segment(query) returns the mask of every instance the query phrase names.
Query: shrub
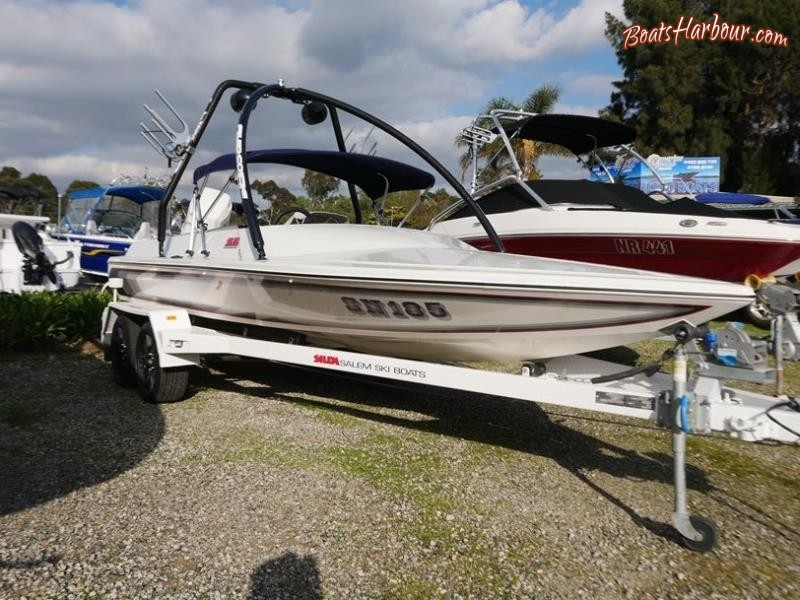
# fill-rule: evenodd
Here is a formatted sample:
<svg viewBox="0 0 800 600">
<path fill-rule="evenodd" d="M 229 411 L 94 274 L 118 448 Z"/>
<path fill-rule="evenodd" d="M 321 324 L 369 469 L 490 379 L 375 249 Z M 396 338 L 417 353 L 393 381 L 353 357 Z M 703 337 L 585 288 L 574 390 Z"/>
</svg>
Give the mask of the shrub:
<svg viewBox="0 0 800 600">
<path fill-rule="evenodd" d="M 55 292 L 28 292 L 20 294 L 0 294 L 0 350 L 27 349 L 34 349 L 60 342 L 74 342 L 98 338 L 102 311 L 111 298 L 111 293 L 90 289 L 76 292 L 63 293 Z"/>
</svg>

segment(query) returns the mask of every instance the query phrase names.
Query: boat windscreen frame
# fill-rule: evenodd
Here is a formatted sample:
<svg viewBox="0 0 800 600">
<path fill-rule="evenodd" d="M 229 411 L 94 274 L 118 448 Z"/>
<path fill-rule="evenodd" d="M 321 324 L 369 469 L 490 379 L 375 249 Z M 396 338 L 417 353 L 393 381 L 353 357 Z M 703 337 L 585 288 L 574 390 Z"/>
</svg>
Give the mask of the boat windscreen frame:
<svg viewBox="0 0 800 600">
<path fill-rule="evenodd" d="M 527 187 L 526 181 L 513 146 L 513 140 L 524 140 L 559 146 L 573 153 L 586 170 L 591 173 L 593 165 L 597 165 L 610 183 L 619 183 L 598 153 L 599 149 L 612 150 L 635 159 L 645 167 L 659 183 L 661 192 L 670 200 L 671 196 L 667 194 L 665 181 L 656 168 L 633 147 L 637 134 L 634 128 L 621 122 L 587 115 L 548 113 L 538 113 L 515 109 L 493 109 L 487 113 L 476 116 L 470 125 L 462 131 L 461 138 L 471 144 L 472 166 L 472 178 L 471 191 L 476 198 L 480 198 L 510 182 Z M 502 143 L 493 156 L 487 161 L 487 165 L 493 162 L 500 154 L 505 153 L 512 166 L 513 175 L 478 186 L 478 181 L 486 167 L 478 169 L 479 147 L 494 142 L 498 137 Z M 549 201 L 529 188 L 527 190 L 542 209 L 551 210 Z M 434 222 L 446 217 L 444 213 L 435 217 Z M 474 135 L 475 130 L 484 135 Z"/>
<path fill-rule="evenodd" d="M 498 251 L 504 252 L 505 248 L 499 236 L 481 209 L 456 177 L 425 149 L 398 130 L 370 113 L 335 98 L 305 88 L 288 88 L 280 81 L 276 84 L 267 84 L 237 80 L 225 80 L 217 86 L 193 133 L 181 150 L 180 158 L 159 206 L 158 243 L 160 257 L 165 256 L 165 246 L 169 200 L 174 194 L 185 171 L 204 133 L 224 94 L 231 89 L 237 90 L 231 97 L 231 106 L 240 112 L 236 134 L 236 169 L 243 210 L 250 238 L 258 259 L 266 259 L 264 243 L 252 194 L 246 158 L 247 130 L 250 114 L 261 99 L 274 98 L 287 100 L 303 106 L 303 117 L 307 124 L 321 123 L 328 114 L 331 120 L 338 149 L 346 153 L 345 141 L 338 115 L 339 109 L 380 129 L 407 147 L 434 169 L 472 209 Z M 348 187 L 358 222 L 361 216 L 357 192 L 352 182 L 348 182 Z"/>
</svg>

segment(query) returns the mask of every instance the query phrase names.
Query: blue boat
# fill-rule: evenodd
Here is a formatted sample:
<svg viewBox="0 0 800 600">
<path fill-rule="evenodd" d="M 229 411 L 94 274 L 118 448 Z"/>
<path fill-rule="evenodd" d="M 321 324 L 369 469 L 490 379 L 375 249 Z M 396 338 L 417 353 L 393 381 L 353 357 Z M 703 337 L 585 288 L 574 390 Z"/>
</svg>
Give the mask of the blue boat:
<svg viewBox="0 0 800 600">
<path fill-rule="evenodd" d="M 81 245 L 80 268 L 85 275 L 107 278 L 108 268 L 107 262 L 110 257 L 124 255 L 134 239 L 151 237 L 154 225 L 158 218 L 158 207 L 164 193 L 164 188 L 144 185 L 120 185 L 122 186 L 100 187 L 74 191 L 68 195 L 68 206 L 55 237 L 79 241 Z"/>
</svg>

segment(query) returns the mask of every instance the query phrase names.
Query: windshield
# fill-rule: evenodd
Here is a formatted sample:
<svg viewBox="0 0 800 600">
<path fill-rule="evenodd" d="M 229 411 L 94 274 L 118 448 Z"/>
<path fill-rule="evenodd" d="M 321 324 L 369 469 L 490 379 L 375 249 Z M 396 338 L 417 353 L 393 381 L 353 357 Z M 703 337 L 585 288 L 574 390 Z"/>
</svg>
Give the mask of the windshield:
<svg viewBox="0 0 800 600">
<path fill-rule="evenodd" d="M 92 217 L 98 232 L 107 235 L 126 237 L 133 237 L 143 221 L 148 221 L 152 224 L 157 221 L 158 202 L 139 203 L 123 197 L 105 195 L 95 209 Z"/>
<path fill-rule="evenodd" d="M 63 221 L 63 224 L 66 230 L 72 233 L 84 233 L 86 222 L 89 218 L 93 206 L 97 200 L 96 196 L 91 198 L 77 199 L 71 201 Z"/>
<path fill-rule="evenodd" d="M 67 213 L 63 221 L 63 226 L 68 232 L 76 234 L 98 234 L 119 237 L 134 237 L 143 221 L 147 221 L 151 226 L 158 222 L 158 201 L 139 203 L 121 196 L 105 195 L 98 201 L 97 197 L 73 199 L 70 203 Z"/>
</svg>

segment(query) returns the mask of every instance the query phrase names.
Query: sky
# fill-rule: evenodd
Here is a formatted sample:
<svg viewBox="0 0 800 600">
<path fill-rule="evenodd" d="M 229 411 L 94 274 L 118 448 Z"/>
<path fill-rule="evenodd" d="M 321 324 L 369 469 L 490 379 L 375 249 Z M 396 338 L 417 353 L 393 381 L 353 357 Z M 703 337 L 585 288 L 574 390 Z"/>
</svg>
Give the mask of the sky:
<svg viewBox="0 0 800 600">
<path fill-rule="evenodd" d="M 217 84 L 227 78 L 272 83 L 282 78 L 287 85 L 307 88 L 339 98 L 379 116 L 419 142 L 440 161 L 456 172 L 459 151 L 452 140 L 493 97 L 505 96 L 519 102 L 542 84 L 557 84 L 562 92 L 555 112 L 594 114 L 609 103 L 613 82 L 623 75 L 604 33 L 604 12 L 623 18 L 622 0 L 291 0 L 0 0 L 0 166 L 14 166 L 24 176 L 34 172 L 48 176 L 61 193 L 72 180 L 90 180 L 104 184 L 121 175 L 168 175 L 167 163 L 141 137 L 138 124 L 149 121 L 142 104 L 163 109 L 153 90 L 163 93 L 193 129 Z M 233 129 L 209 137 L 207 153 L 233 152 Z M 273 125 L 272 139 L 290 145 L 295 126 L 282 121 Z"/>
</svg>

